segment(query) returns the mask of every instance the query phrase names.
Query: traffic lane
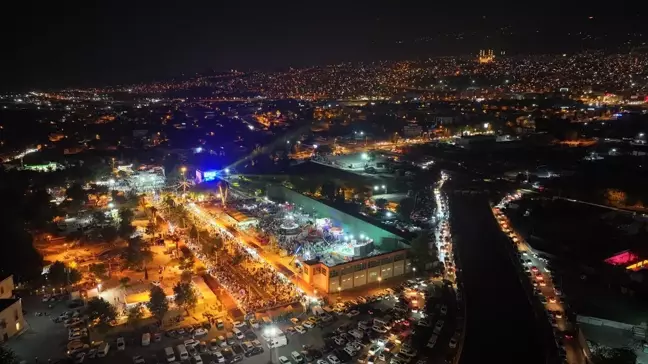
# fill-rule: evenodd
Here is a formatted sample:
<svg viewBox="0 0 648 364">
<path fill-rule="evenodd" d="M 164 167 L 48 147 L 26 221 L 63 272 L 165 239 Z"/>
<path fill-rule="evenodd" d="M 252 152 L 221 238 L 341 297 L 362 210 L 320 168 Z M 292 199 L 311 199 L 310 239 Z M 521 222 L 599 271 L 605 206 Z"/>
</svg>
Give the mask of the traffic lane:
<svg viewBox="0 0 648 364">
<path fill-rule="evenodd" d="M 500 213 L 497 219 L 504 232 L 508 235 L 510 239 L 516 238 L 516 246 L 518 251 L 522 254 L 521 259 L 530 261 L 531 264 L 520 261 L 521 266 L 528 267 L 530 274 L 527 273 L 531 282 L 540 292 L 545 298 L 546 302 L 544 302 L 546 309 L 552 311 L 558 311 L 562 314 L 560 318 L 555 317 L 556 325 L 560 331 L 565 331 L 569 329 L 570 325 L 566 318 L 565 310 L 561 302 L 561 297 L 556 295 L 552 277 L 544 262 L 536 256 L 530 249 L 525 240 L 520 237 L 515 231 L 510 228 L 510 223 L 505 215 Z M 542 277 L 542 281 L 537 278 L 538 274 Z M 537 272 L 533 272 L 533 267 L 537 268 Z M 551 301 L 552 299 L 556 301 L 553 304 Z"/>
<path fill-rule="evenodd" d="M 554 311 L 558 311 L 562 314 L 560 318 L 553 316 L 555 321 L 555 327 L 558 331 L 567 332 L 571 330 L 573 325 L 568 321 L 564 306 L 561 302 L 562 297 L 555 294 L 555 288 L 551 274 L 547 268 L 547 264 L 533 253 L 525 240 L 510 227 L 510 223 L 505 215 L 501 214 L 497 219 L 504 232 L 512 239 L 517 237 L 517 250 L 522 254 L 521 259 L 530 261 L 531 263 L 521 261 L 520 264 L 529 267 L 529 271 L 532 272 L 529 278 L 532 282 L 537 281 L 531 269 L 535 266 L 540 274 L 542 275 L 545 282 L 544 286 L 538 284 L 538 288 L 547 301 L 544 303 L 546 310 Z M 580 364 L 586 362 L 586 358 L 577 340 L 567 340 L 556 337 L 556 342 L 564 345 L 567 362 Z M 551 297 L 556 299 L 555 303 L 550 302 Z"/>
<path fill-rule="evenodd" d="M 449 345 L 450 340 L 454 335 L 457 328 L 457 318 L 460 314 L 457 310 L 457 305 L 454 291 L 444 286 L 442 298 L 440 296 L 440 301 L 433 304 L 431 310 L 428 310 L 428 315 L 434 318 L 430 320 L 431 322 L 431 327 L 425 328 L 418 326 L 417 331 L 421 329 L 424 333 L 419 351 L 436 363 L 445 363 L 445 359 L 450 355 L 456 353 L 457 348 L 450 348 Z M 434 326 L 439 319 L 444 319 L 444 324 L 443 328 L 438 336 L 437 343 L 433 348 L 429 349 L 426 345 L 433 333 Z M 442 315 L 439 309 L 436 308 L 436 304 L 447 305 L 447 315 Z"/>
<path fill-rule="evenodd" d="M 539 291 L 545 298 L 546 302 L 544 302 L 546 309 L 552 311 L 559 311 L 561 314 L 561 318 L 555 317 L 557 328 L 561 331 L 567 331 L 571 326 L 567 320 L 565 310 L 562 304 L 562 298 L 556 295 L 554 285 L 550 273 L 548 273 L 544 262 L 534 256 L 522 242 L 518 246 L 519 250 L 527 255 L 523 255 L 523 259 L 532 261 L 530 265 L 527 265 L 531 274 L 529 278 L 533 284 L 535 282 Z M 539 280 L 535 277 L 539 274 L 543 277 L 544 286 L 541 285 Z M 535 267 L 539 271 L 536 273 L 531 270 Z M 552 298 L 555 302 L 551 302 Z"/>
<path fill-rule="evenodd" d="M 546 353 L 540 342 L 537 323 L 531 305 L 519 280 L 517 271 L 502 247 L 505 242 L 498 225 L 494 221 L 487 201 L 483 198 L 452 195 L 450 199 L 451 214 L 451 227 L 457 251 L 461 257 L 463 274 L 464 293 L 466 308 L 466 330 L 461 360 L 462 364 L 482 362 L 486 360 L 495 360 L 509 362 L 542 363 Z M 495 288 L 497 293 L 493 294 Z"/>
</svg>

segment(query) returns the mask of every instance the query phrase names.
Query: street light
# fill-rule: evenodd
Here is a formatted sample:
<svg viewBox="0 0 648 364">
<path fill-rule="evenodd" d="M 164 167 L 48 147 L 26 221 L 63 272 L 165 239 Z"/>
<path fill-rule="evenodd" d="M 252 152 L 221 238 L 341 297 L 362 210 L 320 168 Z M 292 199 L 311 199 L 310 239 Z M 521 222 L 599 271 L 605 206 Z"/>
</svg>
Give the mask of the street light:
<svg viewBox="0 0 648 364">
<path fill-rule="evenodd" d="M 380 290 L 380 286 L 381 284 L 382 278 L 380 276 L 377 278 L 379 284 L 379 288 Z"/>
<path fill-rule="evenodd" d="M 378 191 L 377 190 L 380 188 L 378 186 L 374 186 L 374 190 Z"/>
<path fill-rule="evenodd" d="M 338 294 L 338 298 L 339 300 L 341 289 L 341 287 L 338 286 L 337 288 Z"/>
<path fill-rule="evenodd" d="M 413 270 L 413 277 L 415 277 L 416 269 L 416 267 L 413 267 L 412 272 Z"/>
</svg>

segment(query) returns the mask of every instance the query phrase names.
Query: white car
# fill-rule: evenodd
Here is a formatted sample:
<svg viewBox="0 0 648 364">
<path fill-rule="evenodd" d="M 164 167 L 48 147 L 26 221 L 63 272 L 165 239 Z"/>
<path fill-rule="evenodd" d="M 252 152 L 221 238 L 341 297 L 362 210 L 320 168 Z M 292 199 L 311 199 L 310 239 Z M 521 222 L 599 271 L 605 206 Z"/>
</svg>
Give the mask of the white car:
<svg viewBox="0 0 648 364">
<path fill-rule="evenodd" d="M 235 328 L 239 328 L 240 330 L 240 328 L 245 326 L 245 323 L 240 321 L 235 321 L 234 320 L 233 325 Z"/>
<path fill-rule="evenodd" d="M 81 352 L 77 354 L 75 358 L 75 364 L 79 364 L 83 363 L 86 356 L 87 355 L 83 352 Z"/>
<path fill-rule="evenodd" d="M 293 351 L 291 354 L 292 357 L 295 362 L 299 363 L 303 363 L 304 361 L 303 357 L 297 351 Z"/>
<path fill-rule="evenodd" d="M 356 310 L 353 310 L 347 313 L 348 318 L 349 317 L 354 317 L 360 314 L 360 312 Z"/>
<path fill-rule="evenodd" d="M 315 327 L 315 324 L 311 321 L 304 321 L 303 326 L 310 329 Z"/>
<path fill-rule="evenodd" d="M 452 337 L 449 342 L 449 347 L 452 348 L 456 348 L 457 344 L 457 341 L 455 337 Z"/>
<path fill-rule="evenodd" d="M 353 349 L 354 351 L 358 351 L 362 350 L 362 346 L 357 342 L 351 342 L 347 344 L 347 347 L 349 347 Z"/>
<path fill-rule="evenodd" d="M 209 332 L 206 329 L 201 327 L 201 328 L 196 329 L 193 333 L 194 336 L 203 336 L 207 334 Z"/>
<path fill-rule="evenodd" d="M 307 332 L 307 331 L 303 326 L 299 325 L 294 327 L 295 331 L 296 331 L 301 334 L 303 334 Z"/>
<path fill-rule="evenodd" d="M 343 350 L 348 354 L 351 356 L 354 356 L 358 353 L 352 347 L 346 346 Z"/>
<path fill-rule="evenodd" d="M 290 360 L 286 357 L 284 356 L 280 356 L 278 359 L 280 364 L 291 364 Z"/>
<path fill-rule="evenodd" d="M 331 355 L 327 356 L 327 358 L 330 363 L 331 364 L 341 364 L 340 360 L 334 355 Z"/>
<path fill-rule="evenodd" d="M 373 326 L 372 329 L 377 332 L 382 334 L 387 333 L 388 330 L 383 326 Z"/>
<path fill-rule="evenodd" d="M 195 347 L 199 345 L 199 342 L 197 340 L 193 339 L 188 339 L 184 341 L 185 348 L 186 347 L 190 347 L 188 346 Z"/>
<path fill-rule="evenodd" d="M 216 363 L 223 363 L 225 362 L 225 358 L 224 357 L 220 351 L 216 351 L 211 355 L 215 356 L 215 359 Z"/>
<path fill-rule="evenodd" d="M 125 341 L 123 337 L 119 337 L 116 342 L 117 348 L 120 352 L 121 351 L 125 350 Z"/>
<path fill-rule="evenodd" d="M 203 364 L 203 361 L 201 356 L 197 353 L 193 356 L 193 360 L 194 364 Z"/>
<path fill-rule="evenodd" d="M 326 361 L 321 359 L 318 359 L 316 363 L 317 364 L 330 364 Z"/>
<path fill-rule="evenodd" d="M 441 330 L 442 330 L 444 325 L 444 321 L 442 320 L 438 320 L 433 330 L 434 333 L 436 334 L 440 334 Z"/>
<path fill-rule="evenodd" d="M 141 356 L 134 356 L 132 359 L 134 364 L 145 364 L 145 359 Z"/>
</svg>

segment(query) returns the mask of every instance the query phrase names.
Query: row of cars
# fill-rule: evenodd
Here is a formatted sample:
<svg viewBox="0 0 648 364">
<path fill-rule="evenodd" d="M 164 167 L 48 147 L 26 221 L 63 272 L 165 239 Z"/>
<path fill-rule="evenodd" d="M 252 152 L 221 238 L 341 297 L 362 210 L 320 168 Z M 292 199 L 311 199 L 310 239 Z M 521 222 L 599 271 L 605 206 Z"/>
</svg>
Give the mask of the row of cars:
<svg viewBox="0 0 648 364">
<path fill-rule="evenodd" d="M 571 334 L 565 334 L 566 323 L 562 299 L 563 294 L 560 288 L 554 284 L 555 273 L 549 268 L 550 264 L 546 259 L 538 256 L 528 249 L 522 238 L 513 229 L 507 217 L 501 210 L 505 208 L 509 203 L 521 198 L 521 193 L 506 196 L 492 211 L 502 230 L 509 238 L 515 249 L 521 268 L 528 277 L 533 288 L 534 296 L 543 304 L 547 319 L 554 329 L 555 339 L 558 349 L 558 353 L 562 360 L 566 361 L 567 355 L 562 338 L 571 338 Z"/>
<path fill-rule="evenodd" d="M 195 364 L 203 364 L 202 355 L 208 355 L 212 357 L 212 362 L 217 363 L 234 363 L 242 361 L 244 357 L 249 357 L 261 354 L 264 350 L 255 333 L 247 328 L 246 324 L 242 322 L 235 322 L 232 330 L 211 340 L 208 342 L 195 340 L 195 337 L 201 336 L 202 332 L 200 327 L 195 329 L 192 334 L 193 338 L 185 340 L 174 348 L 168 347 L 164 349 L 167 362 L 172 363 L 178 360 L 190 360 Z M 174 337 L 188 331 L 184 328 L 168 333 L 168 336 Z"/>
</svg>

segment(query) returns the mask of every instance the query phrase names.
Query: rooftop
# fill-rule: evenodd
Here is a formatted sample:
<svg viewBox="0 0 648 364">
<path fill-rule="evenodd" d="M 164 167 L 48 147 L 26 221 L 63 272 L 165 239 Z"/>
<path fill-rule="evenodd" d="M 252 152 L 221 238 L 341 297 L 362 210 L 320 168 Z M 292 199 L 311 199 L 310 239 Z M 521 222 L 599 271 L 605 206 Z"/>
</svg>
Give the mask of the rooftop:
<svg viewBox="0 0 648 364">
<path fill-rule="evenodd" d="M 20 301 L 20 298 L 9 298 L 5 299 L 0 299 L 0 312 L 1 312 L 10 307 L 17 302 Z"/>
</svg>

